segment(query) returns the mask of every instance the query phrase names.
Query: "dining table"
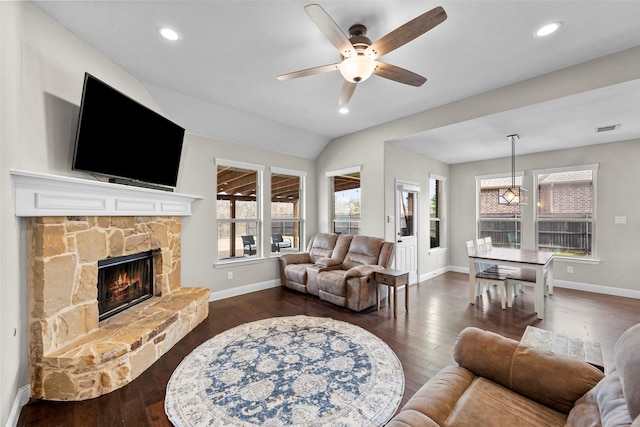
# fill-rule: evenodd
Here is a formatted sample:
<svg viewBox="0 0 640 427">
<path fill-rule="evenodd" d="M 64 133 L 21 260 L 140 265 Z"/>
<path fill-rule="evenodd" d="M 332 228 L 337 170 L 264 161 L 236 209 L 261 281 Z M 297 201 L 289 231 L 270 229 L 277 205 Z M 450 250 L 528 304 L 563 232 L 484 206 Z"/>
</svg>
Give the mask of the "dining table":
<svg viewBox="0 0 640 427">
<path fill-rule="evenodd" d="M 493 264 L 501 266 L 510 266 L 524 269 L 525 268 L 536 270 L 536 282 L 534 285 L 534 308 L 538 319 L 542 319 L 544 314 L 544 295 L 553 293 L 553 261 L 554 257 L 552 252 L 533 250 L 497 247 L 493 247 L 469 256 L 469 273 L 470 304 L 474 304 L 476 295 L 475 288 L 475 277 L 477 273 L 476 264 Z M 547 279 L 545 284 L 545 274 Z"/>
</svg>

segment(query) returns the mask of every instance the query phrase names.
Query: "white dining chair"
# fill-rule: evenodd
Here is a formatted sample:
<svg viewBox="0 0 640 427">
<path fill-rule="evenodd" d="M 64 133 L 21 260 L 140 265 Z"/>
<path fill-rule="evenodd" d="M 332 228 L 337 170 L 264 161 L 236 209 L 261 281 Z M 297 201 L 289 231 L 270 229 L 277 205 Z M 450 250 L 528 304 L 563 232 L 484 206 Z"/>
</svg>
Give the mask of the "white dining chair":
<svg viewBox="0 0 640 427">
<path fill-rule="evenodd" d="M 506 308 L 507 300 L 507 280 L 509 275 L 509 271 L 498 268 L 493 268 L 488 271 L 482 270 L 491 264 L 479 263 L 476 262 L 475 289 L 474 293 L 475 299 L 484 292 L 485 285 L 488 292 L 490 284 L 495 284 L 500 294 L 502 310 Z M 477 241 L 470 240 L 466 242 L 467 251 L 469 256 L 475 255 L 477 252 Z"/>
</svg>

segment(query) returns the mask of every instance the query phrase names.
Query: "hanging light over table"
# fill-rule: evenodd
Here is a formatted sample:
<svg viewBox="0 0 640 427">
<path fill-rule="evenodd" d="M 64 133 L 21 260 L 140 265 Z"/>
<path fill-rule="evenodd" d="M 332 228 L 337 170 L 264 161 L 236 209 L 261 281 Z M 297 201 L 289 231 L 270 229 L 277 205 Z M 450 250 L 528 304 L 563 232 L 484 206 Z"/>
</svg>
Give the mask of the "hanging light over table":
<svg viewBox="0 0 640 427">
<path fill-rule="evenodd" d="M 507 205 L 513 205 L 524 204 L 522 200 L 522 191 L 527 191 L 522 188 L 516 186 L 515 171 L 515 141 L 520 138 L 518 134 L 507 135 L 507 138 L 510 139 L 512 147 L 512 154 L 511 158 L 512 162 L 512 178 L 511 187 L 505 190 L 499 197 L 505 201 Z"/>
</svg>

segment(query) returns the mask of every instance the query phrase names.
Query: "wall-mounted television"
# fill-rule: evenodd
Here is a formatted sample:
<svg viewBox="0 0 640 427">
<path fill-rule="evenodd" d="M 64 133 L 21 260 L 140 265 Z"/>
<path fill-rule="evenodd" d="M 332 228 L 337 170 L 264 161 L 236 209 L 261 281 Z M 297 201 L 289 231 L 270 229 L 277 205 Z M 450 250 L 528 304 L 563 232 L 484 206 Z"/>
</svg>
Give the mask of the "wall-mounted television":
<svg viewBox="0 0 640 427">
<path fill-rule="evenodd" d="M 84 82 L 72 168 L 74 169 L 110 177 L 115 182 L 121 182 L 112 178 L 123 178 L 140 184 L 147 183 L 170 187 L 176 186 L 185 129 L 139 103 L 86 72 Z"/>
</svg>

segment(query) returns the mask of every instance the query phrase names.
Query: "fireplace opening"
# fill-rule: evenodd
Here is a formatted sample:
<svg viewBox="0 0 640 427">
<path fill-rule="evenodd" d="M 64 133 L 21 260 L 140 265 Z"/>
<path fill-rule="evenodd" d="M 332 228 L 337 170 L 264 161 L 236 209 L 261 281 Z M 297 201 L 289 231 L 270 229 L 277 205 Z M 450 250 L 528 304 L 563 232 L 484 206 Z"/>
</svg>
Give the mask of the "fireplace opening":
<svg viewBox="0 0 640 427">
<path fill-rule="evenodd" d="M 98 261 L 98 292 L 99 322 L 129 308 L 153 296 L 153 272 L 152 251 Z"/>
</svg>

